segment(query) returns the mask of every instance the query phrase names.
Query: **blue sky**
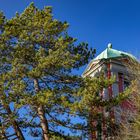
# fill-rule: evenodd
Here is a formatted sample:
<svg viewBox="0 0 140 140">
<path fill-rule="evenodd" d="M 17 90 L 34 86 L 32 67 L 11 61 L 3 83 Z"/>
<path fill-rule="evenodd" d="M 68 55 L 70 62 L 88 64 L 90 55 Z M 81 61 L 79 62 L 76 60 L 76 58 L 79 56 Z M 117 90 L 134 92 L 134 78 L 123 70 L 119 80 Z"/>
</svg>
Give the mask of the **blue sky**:
<svg viewBox="0 0 140 140">
<path fill-rule="evenodd" d="M 0 9 L 6 14 L 7 18 L 11 18 L 15 13 L 16 11 L 21 12 L 33 1 L 38 8 L 42 8 L 47 5 L 53 6 L 53 11 L 54 17 L 60 20 L 65 21 L 65 20 L 70 24 L 69 33 L 74 37 L 78 38 L 79 41 L 85 41 L 89 43 L 89 46 L 97 49 L 97 54 L 104 50 L 109 42 L 113 43 L 113 48 L 116 49 L 125 51 L 129 52 L 138 57 L 139 57 L 140 51 L 140 1 L 138 0 L 12 0 L 14 1 L 8 0 L 2 0 L 0 4 Z"/>
<path fill-rule="evenodd" d="M 88 42 L 90 47 L 97 49 L 97 55 L 106 48 L 108 43 L 110 42 L 113 44 L 113 48 L 131 53 L 137 57 L 139 57 L 140 53 L 140 0 L 1 0 L 0 6 L 0 10 L 4 12 L 7 18 L 10 18 L 15 15 L 16 11 L 21 12 L 31 3 L 29 2 L 34 2 L 38 8 L 42 8 L 48 5 L 53 7 L 53 11 L 54 17 L 58 19 L 63 21 L 67 21 L 70 25 L 69 32 L 72 36 L 77 38 L 79 42 L 82 41 Z M 82 73 L 83 69 L 79 71 Z"/>
<path fill-rule="evenodd" d="M 69 31 L 72 36 L 76 37 L 80 41 L 85 41 L 89 43 L 89 46 L 97 49 L 97 54 L 104 50 L 109 42 L 113 43 L 113 48 L 116 49 L 126 51 L 131 53 L 139 57 L 140 51 L 140 1 L 138 0 L 12 0 L 14 1 L 8 0 L 1 0 L 0 6 L 0 10 L 4 12 L 8 18 L 13 17 L 16 11 L 21 12 L 29 5 L 29 3 L 33 1 L 38 8 L 42 8 L 47 5 L 53 6 L 54 17 L 63 21 L 66 20 L 70 25 L 70 29 Z"/>
</svg>

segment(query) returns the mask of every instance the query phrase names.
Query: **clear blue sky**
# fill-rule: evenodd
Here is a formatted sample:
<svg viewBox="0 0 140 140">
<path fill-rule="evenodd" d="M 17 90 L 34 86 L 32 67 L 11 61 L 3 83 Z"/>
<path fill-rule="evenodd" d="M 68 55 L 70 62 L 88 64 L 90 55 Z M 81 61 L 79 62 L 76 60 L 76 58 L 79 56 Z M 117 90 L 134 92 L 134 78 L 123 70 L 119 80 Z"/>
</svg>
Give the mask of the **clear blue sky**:
<svg viewBox="0 0 140 140">
<path fill-rule="evenodd" d="M 85 41 L 89 43 L 89 46 L 97 49 L 97 54 L 104 50 L 109 42 L 113 43 L 113 48 L 116 49 L 129 52 L 135 55 L 135 56 L 139 56 L 140 54 L 140 0 L 11 0 L 1 0 L 0 6 L 0 10 L 1 10 L 6 14 L 7 18 L 10 18 L 14 15 L 16 11 L 21 12 L 31 3 L 29 2 L 34 2 L 38 8 L 42 8 L 47 5 L 53 6 L 54 17 L 63 21 L 66 20 L 70 25 L 70 29 L 69 31 L 72 36 L 78 38 L 79 41 Z"/>
</svg>

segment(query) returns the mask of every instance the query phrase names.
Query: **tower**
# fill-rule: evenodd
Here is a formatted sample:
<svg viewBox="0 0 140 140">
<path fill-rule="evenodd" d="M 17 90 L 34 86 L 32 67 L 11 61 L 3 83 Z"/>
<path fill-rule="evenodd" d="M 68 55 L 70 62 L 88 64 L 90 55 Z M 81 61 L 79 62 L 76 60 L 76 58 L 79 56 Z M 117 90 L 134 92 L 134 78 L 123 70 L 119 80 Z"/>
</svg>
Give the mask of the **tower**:
<svg viewBox="0 0 140 140">
<path fill-rule="evenodd" d="M 101 72 L 104 72 L 105 76 L 109 79 L 112 77 L 110 76 L 114 76 L 116 77 L 116 81 L 106 89 L 103 89 L 103 94 L 102 92 L 103 99 L 107 99 L 105 100 L 112 98 L 116 96 L 120 93 L 124 91 L 125 88 L 129 86 L 130 83 L 129 76 L 128 68 L 127 68 L 126 64 L 129 60 L 130 59 L 136 60 L 136 58 L 132 55 L 128 53 L 121 51 L 116 50 L 112 48 L 112 44 L 110 43 L 109 43 L 106 49 L 101 53 L 94 59 L 91 61 L 85 70 L 82 76 L 85 77 L 87 76 L 94 77 L 98 76 Z M 116 106 L 118 107 L 114 107 L 109 114 L 111 118 L 113 118 L 116 123 L 119 123 L 120 120 L 124 118 L 123 117 L 120 112 L 124 111 L 123 110 L 122 106 Z M 105 140 L 107 136 L 106 135 L 106 126 L 105 121 L 103 118 L 102 125 L 102 135 L 101 139 Z M 123 104 L 123 108 L 125 106 L 127 106 L 127 104 Z M 104 110 L 102 111 L 106 113 L 106 111 Z"/>
</svg>

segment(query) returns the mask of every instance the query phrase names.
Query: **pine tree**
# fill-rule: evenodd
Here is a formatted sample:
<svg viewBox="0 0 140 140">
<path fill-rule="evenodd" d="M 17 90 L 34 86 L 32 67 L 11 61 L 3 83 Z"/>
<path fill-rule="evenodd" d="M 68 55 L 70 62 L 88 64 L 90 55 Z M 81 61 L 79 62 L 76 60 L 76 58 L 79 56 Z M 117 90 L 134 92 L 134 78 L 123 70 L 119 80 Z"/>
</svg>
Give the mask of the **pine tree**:
<svg viewBox="0 0 140 140">
<path fill-rule="evenodd" d="M 121 131 L 119 136 L 117 138 L 118 140 L 120 139 L 124 140 L 129 139 L 140 139 L 140 107 L 140 89 L 139 85 L 140 81 L 140 64 L 139 60 L 133 59 L 129 59 L 127 66 L 131 81 L 131 83 L 129 87 L 130 91 L 130 93 L 128 103 L 129 103 L 127 107 L 126 112 L 124 117 L 128 118 L 130 119 L 127 119 L 123 122 L 122 123 Z"/>
<path fill-rule="evenodd" d="M 40 10 L 34 6 L 33 2 L 30 6 L 25 9 L 23 13 L 19 14 L 17 12 L 16 16 L 9 20 L 7 20 L 4 30 L 3 36 L 9 39 L 10 49 L 10 54 L 7 56 L 11 56 L 10 61 L 10 70 L 5 73 L 3 77 L 7 77 L 2 81 L 6 82 L 7 80 L 8 91 L 14 101 L 14 106 L 16 109 L 26 107 L 26 110 L 29 117 L 23 116 L 18 119 L 20 126 L 24 128 L 29 127 L 33 136 L 38 136 L 41 134 L 44 140 L 48 140 L 51 134 L 51 131 L 57 132 L 59 130 L 58 126 L 67 127 L 73 129 L 79 128 L 75 125 L 71 125 L 69 114 L 75 111 L 73 106 L 75 99 L 77 89 L 81 86 L 82 78 L 73 74 L 73 70 L 78 69 L 82 66 L 88 63 L 89 60 L 93 55 L 95 51 L 91 49 L 91 50 L 88 49 L 88 45 L 85 43 L 76 44 L 76 39 L 68 35 L 67 31 L 69 26 L 67 22 L 62 22 L 57 20 L 53 18 L 52 13 L 52 7 L 45 7 L 44 9 Z M 41 132 L 39 128 L 41 128 Z"/>
<path fill-rule="evenodd" d="M 113 107 L 114 107 L 121 104 L 121 103 L 129 97 L 130 93 L 131 90 L 129 88 L 124 91 L 124 92 L 119 94 L 118 96 L 108 99 L 104 99 L 102 95 L 103 88 L 104 89 L 106 89 L 115 82 L 116 78 L 112 76 L 110 79 L 104 76 L 105 74 L 101 72 L 99 76 L 97 77 L 89 77 L 83 78 L 83 82 L 80 83 L 82 84 L 78 90 L 78 93 L 76 93 L 77 99 L 73 106 L 75 106 L 75 111 L 76 109 L 78 113 L 81 118 L 82 119 L 86 120 L 86 123 L 81 123 L 80 125 L 81 131 L 82 129 L 84 134 L 85 132 L 85 137 L 89 137 L 88 138 L 93 140 L 97 138 L 97 134 L 98 134 L 98 139 L 101 139 L 103 133 L 101 132 L 103 123 L 105 121 L 106 132 L 105 136 L 110 135 L 107 129 L 107 127 L 111 129 L 112 131 L 112 136 L 118 135 L 119 129 L 118 130 L 119 127 L 117 123 L 116 125 L 114 121 L 110 116 L 110 115 L 105 117 L 104 114 L 104 112 L 109 111 L 107 112 L 111 113 Z M 117 130 L 116 128 L 117 126 Z"/>
<path fill-rule="evenodd" d="M 3 101 L 10 110 L 10 104 L 14 103 L 13 107 L 15 111 L 10 111 L 11 116 L 9 118 L 11 121 L 13 126 L 15 126 L 15 121 L 18 129 L 16 131 L 17 135 L 20 129 L 20 135 L 22 135 L 21 128 L 24 129 L 29 128 L 31 136 L 37 137 L 42 136 L 44 140 L 53 139 L 56 137 L 56 139 L 62 139 L 63 132 L 60 128 L 66 127 L 72 130 L 81 130 L 92 134 L 94 127 L 90 123 L 92 119 L 97 119 L 100 114 L 96 111 L 100 107 L 106 107 L 110 108 L 118 103 L 125 98 L 125 95 L 106 101 L 102 100 L 99 94 L 101 90 L 113 82 L 112 79 L 109 80 L 102 76 L 98 78 L 82 78 L 79 76 L 75 75 L 73 71 L 78 69 L 88 63 L 90 59 L 96 51 L 88 49 L 88 45 L 85 43 L 76 44 L 76 39 L 68 35 L 67 31 L 69 26 L 67 22 L 62 22 L 52 17 L 52 7 L 46 7 L 41 10 L 35 7 L 33 3 L 25 9 L 23 13 L 19 14 L 17 13 L 11 20 L 4 20 L 3 16 L 0 17 L 0 26 L 1 30 L 0 47 L 1 51 L 0 64 L 1 76 L 0 74 L 1 97 L 3 97 Z M 87 124 L 83 122 L 72 123 L 72 118 L 76 116 L 88 121 Z M 21 115 L 20 112 L 24 107 L 26 115 Z M 57 138 L 57 134 L 61 133 Z"/>
<path fill-rule="evenodd" d="M 17 110 L 12 111 L 10 107 L 10 102 L 11 104 L 13 100 L 11 99 L 12 97 L 8 91 L 8 82 L 5 81 L 7 80 L 6 73 L 9 72 L 11 66 L 10 62 L 11 62 L 10 52 L 11 54 L 11 48 L 9 44 L 9 40 L 11 40 L 3 35 L 5 30 L 6 22 L 5 16 L 4 16 L 2 12 L 0 14 L 0 80 L 1 78 L 0 83 L 0 131 L 1 139 L 7 139 L 11 138 L 11 139 L 15 137 L 19 138 L 20 140 L 24 140 L 24 137 L 20 128 L 16 120 L 16 112 Z M 13 134 L 9 133 L 11 132 L 7 130 L 10 128 L 14 130 Z"/>
</svg>

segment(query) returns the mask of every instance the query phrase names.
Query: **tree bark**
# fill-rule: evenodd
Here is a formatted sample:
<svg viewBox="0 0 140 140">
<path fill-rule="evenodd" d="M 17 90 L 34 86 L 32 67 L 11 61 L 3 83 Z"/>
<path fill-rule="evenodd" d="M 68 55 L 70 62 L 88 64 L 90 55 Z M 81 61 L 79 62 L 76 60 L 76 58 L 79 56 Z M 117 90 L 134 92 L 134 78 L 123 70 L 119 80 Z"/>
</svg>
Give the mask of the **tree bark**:
<svg viewBox="0 0 140 140">
<path fill-rule="evenodd" d="M 45 116 L 45 113 L 43 105 L 39 105 L 38 109 L 37 107 L 37 112 L 40 119 L 40 124 L 42 129 L 43 135 L 43 139 L 45 140 L 49 140 L 49 135 L 48 124 L 47 120 Z M 34 86 L 37 93 L 40 89 L 39 84 L 37 79 L 34 79 Z"/>
<path fill-rule="evenodd" d="M 8 119 L 11 121 L 16 134 L 18 136 L 19 140 L 25 140 L 25 139 L 22 132 L 17 123 L 16 120 L 12 120 L 11 118 Z M 5 106 L 5 108 L 8 114 L 12 114 L 12 112 L 9 106 Z"/>
<path fill-rule="evenodd" d="M 25 139 L 21 130 L 19 126 L 18 125 L 18 124 L 14 118 L 14 120 L 9 117 L 10 114 L 11 116 L 12 112 L 9 106 L 10 105 L 4 104 L 3 100 L 1 100 L 1 104 L 3 108 L 7 113 L 8 114 L 8 118 L 10 122 L 14 129 L 16 135 L 19 139 L 20 140 L 25 140 Z M 4 131 L 5 131 L 3 127 L 2 131 L 4 134 L 5 139 L 6 137 L 6 135 Z"/>
<path fill-rule="evenodd" d="M 7 140 L 4 128 L 3 127 L 3 123 L 2 126 L 2 131 L 1 129 L 2 136 L 0 138 Z"/>
<path fill-rule="evenodd" d="M 97 129 L 96 131 L 97 123 L 96 125 L 97 122 L 96 117 L 95 119 L 93 114 L 95 113 L 93 112 L 98 110 L 94 109 L 94 107 L 91 107 L 91 110 L 89 112 L 89 121 L 88 119 L 89 127 L 89 140 L 97 140 L 97 134 L 96 133 Z"/>
</svg>

